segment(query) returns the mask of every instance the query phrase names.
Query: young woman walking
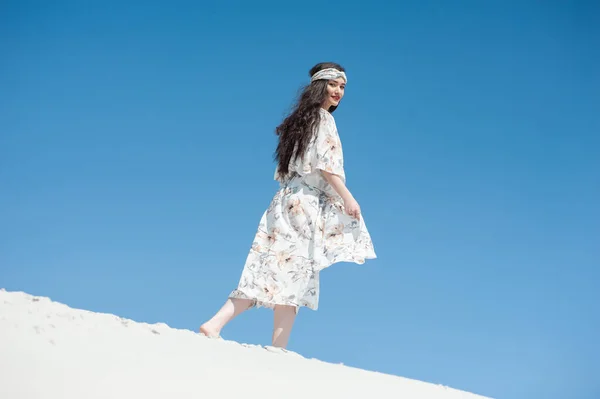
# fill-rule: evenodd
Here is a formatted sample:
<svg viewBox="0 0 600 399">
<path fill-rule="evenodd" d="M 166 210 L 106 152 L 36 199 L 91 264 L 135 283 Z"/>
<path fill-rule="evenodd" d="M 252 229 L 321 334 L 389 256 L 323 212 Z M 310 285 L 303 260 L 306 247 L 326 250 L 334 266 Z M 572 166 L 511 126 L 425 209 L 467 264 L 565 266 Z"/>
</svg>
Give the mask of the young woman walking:
<svg viewBox="0 0 600 399">
<path fill-rule="evenodd" d="M 276 129 L 279 140 L 276 152 L 277 167 L 274 178 L 280 182 L 280 187 L 260 221 L 256 235 L 249 253 L 237 288 L 230 295 L 223 307 L 208 321 L 200 327 L 200 333 L 210 337 L 218 337 L 223 327 L 235 317 L 251 307 L 262 306 L 274 309 L 273 346 L 286 348 L 295 318 L 301 305 L 316 311 L 319 304 L 319 271 L 337 262 L 352 262 L 360 264 L 376 257 L 371 239 L 361 214 L 361 207 L 346 186 L 341 143 L 332 113 L 335 111 L 344 95 L 347 79 L 344 68 L 334 63 L 319 63 L 308 72 L 311 78 L 292 111 Z"/>
</svg>

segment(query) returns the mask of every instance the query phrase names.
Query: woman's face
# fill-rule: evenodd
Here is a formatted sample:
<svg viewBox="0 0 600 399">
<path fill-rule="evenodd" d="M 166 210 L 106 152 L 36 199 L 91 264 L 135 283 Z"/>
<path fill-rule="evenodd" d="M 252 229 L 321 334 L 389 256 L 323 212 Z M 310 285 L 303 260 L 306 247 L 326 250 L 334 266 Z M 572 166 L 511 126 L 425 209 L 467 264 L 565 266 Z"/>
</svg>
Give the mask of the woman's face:
<svg viewBox="0 0 600 399">
<path fill-rule="evenodd" d="M 329 80 L 327 86 L 327 95 L 325 101 L 324 99 L 323 108 L 328 110 L 332 106 L 338 106 L 344 94 L 345 87 L 346 83 L 342 77 L 333 80 Z"/>
</svg>

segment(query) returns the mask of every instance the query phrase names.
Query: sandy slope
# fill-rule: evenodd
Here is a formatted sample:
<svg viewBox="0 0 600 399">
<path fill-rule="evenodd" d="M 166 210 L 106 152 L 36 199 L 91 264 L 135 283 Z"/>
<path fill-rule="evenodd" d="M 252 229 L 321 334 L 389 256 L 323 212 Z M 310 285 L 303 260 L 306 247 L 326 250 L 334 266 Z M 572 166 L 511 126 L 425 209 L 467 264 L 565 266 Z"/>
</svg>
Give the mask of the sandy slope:
<svg viewBox="0 0 600 399">
<path fill-rule="evenodd" d="M 73 309 L 44 297 L 35 297 L 25 293 L 0 290 L 0 398 L 13 399 L 27 398 L 70 399 L 103 398 L 130 398 L 159 399 L 180 397 L 197 398 L 235 398 L 254 399 L 281 398 L 285 399 L 332 398 L 355 398 L 474 399 L 483 397 L 441 386 L 304 358 L 294 353 L 282 353 L 273 348 L 239 344 L 231 341 L 209 339 L 190 331 L 173 329 L 164 324 L 139 323 L 112 315 Z"/>
</svg>

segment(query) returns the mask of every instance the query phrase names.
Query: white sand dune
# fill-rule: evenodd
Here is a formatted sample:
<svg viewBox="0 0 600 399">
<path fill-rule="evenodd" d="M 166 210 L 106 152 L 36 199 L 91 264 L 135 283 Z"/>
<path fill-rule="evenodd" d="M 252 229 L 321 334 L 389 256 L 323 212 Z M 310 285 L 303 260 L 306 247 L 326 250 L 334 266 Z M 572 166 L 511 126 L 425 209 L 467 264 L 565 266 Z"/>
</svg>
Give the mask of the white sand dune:
<svg viewBox="0 0 600 399">
<path fill-rule="evenodd" d="M 474 399 L 483 397 L 442 386 L 305 358 L 292 352 L 285 353 L 274 348 L 240 344 L 230 341 L 210 339 L 191 331 L 174 329 L 162 323 L 154 324 L 139 323 L 112 315 L 74 309 L 44 297 L 36 297 L 25 293 L 0 290 L 0 399 L 26 399 L 45 398 L 49 399 L 128 398 L 160 399 L 181 397 L 196 398 L 293 399 L 300 398 L 353 398 Z"/>
</svg>

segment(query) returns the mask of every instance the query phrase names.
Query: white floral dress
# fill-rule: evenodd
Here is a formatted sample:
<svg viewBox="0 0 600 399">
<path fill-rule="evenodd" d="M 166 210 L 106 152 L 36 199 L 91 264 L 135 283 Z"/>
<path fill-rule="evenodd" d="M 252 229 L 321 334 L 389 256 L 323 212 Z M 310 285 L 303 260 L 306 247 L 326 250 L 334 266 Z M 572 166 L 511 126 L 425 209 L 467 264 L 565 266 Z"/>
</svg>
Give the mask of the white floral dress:
<svg viewBox="0 0 600 399">
<path fill-rule="evenodd" d="M 333 115 L 321 108 L 321 120 L 315 136 L 311 141 L 303 156 L 290 163 L 291 178 L 284 181 L 275 172 L 275 179 L 280 181 L 280 187 L 260 221 L 256 235 L 248 256 L 237 288 L 230 294 L 231 298 L 251 299 L 254 306 L 273 307 L 278 304 L 296 306 L 296 312 L 301 305 L 314 310 L 318 309 L 319 289 L 319 271 L 337 262 L 351 262 L 362 264 L 367 259 L 376 258 L 372 241 L 362 217 L 359 221 L 345 213 L 343 201 L 321 174 L 322 170 L 338 175 L 345 181 L 342 148 Z"/>
</svg>

